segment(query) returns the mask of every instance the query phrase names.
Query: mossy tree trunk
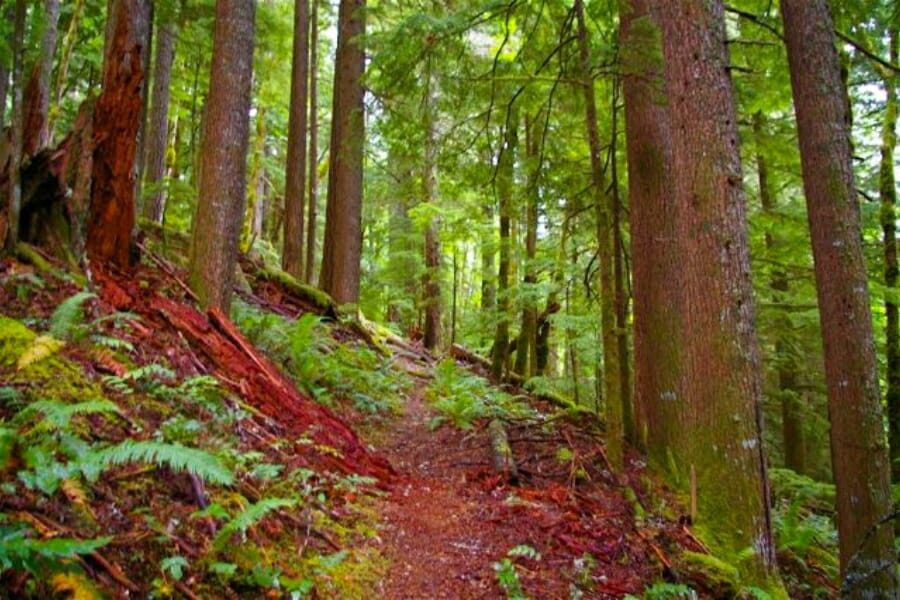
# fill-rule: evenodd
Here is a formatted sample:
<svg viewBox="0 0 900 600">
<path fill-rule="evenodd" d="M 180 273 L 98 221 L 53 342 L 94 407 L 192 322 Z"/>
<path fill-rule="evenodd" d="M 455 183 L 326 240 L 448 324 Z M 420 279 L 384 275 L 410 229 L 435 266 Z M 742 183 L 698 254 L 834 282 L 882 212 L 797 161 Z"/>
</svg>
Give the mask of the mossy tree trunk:
<svg viewBox="0 0 900 600">
<path fill-rule="evenodd" d="M 525 225 L 525 257 L 522 302 L 521 328 L 516 349 L 515 372 L 527 378 L 535 376 L 537 371 L 536 351 L 537 321 L 537 304 L 536 291 L 537 278 L 535 262 L 537 253 L 537 233 L 540 196 L 539 183 L 541 174 L 540 153 L 541 125 L 544 121 L 545 111 L 541 110 L 533 117 L 525 119 L 525 135 L 526 161 L 528 172 L 525 194 L 526 198 Z"/>
<path fill-rule="evenodd" d="M 22 200 L 21 171 L 23 152 L 23 101 L 24 97 L 23 84 L 24 34 L 27 8 L 25 0 L 16 0 L 15 4 L 12 47 L 12 89 L 13 95 L 11 121 L 11 130 L 8 169 L 7 212 L 5 225 L 0 219 L 0 232 L 5 239 L 4 248 L 10 252 L 14 250 L 19 240 L 19 225 Z"/>
<path fill-rule="evenodd" d="M 883 77 L 886 94 L 886 103 L 882 128 L 881 159 L 879 177 L 879 187 L 881 202 L 881 222 L 883 234 L 884 269 L 884 282 L 889 291 L 885 298 L 886 376 L 887 387 L 886 400 L 889 424 L 889 440 L 892 482 L 900 483 L 900 313 L 896 296 L 900 274 L 898 263 L 896 225 L 896 208 L 897 194 L 894 172 L 898 107 L 895 74 L 886 72 Z M 895 27 L 890 32 L 889 60 L 896 65 L 898 58 L 898 31 Z"/>
<path fill-rule="evenodd" d="M 439 233 L 439 218 L 432 214 L 425 225 L 424 246 L 423 301 L 424 305 L 424 320 L 423 343 L 428 350 L 435 350 L 440 347 L 442 335 L 442 310 L 440 276 L 441 259 Z M 436 125 L 434 113 L 437 100 L 434 84 L 433 58 L 430 54 L 425 62 L 425 84 L 423 104 L 424 152 L 423 193 L 426 202 L 436 205 L 438 200 L 437 179 L 437 156 Z"/>
<path fill-rule="evenodd" d="M 200 171 L 199 199 L 194 226 L 190 271 L 190 283 L 204 308 L 220 307 L 227 313 L 230 301 L 246 192 L 246 159 L 249 141 L 249 112 L 251 104 L 252 64 L 255 27 L 255 0 L 217 0 L 216 6 L 210 86 L 203 132 L 202 167 Z"/>
<path fill-rule="evenodd" d="M 826 0 L 784 0 L 781 4 L 797 122 L 804 184 L 812 241 L 823 343 L 831 436 L 832 464 L 837 492 L 837 513 L 841 570 L 846 598 L 896 597 L 898 592 L 892 527 L 875 525 L 892 509 L 889 482 L 889 461 L 884 431 L 867 279 L 861 244 L 859 209 L 852 170 L 847 93 L 841 78 L 841 63 L 836 50 L 831 16 Z"/>
<path fill-rule="evenodd" d="M 607 450 L 610 461 L 614 467 L 621 469 L 623 465 L 624 423 L 619 341 L 616 331 L 615 244 L 612 213 L 612 199 L 606 190 L 607 184 L 601 152 L 601 143 L 598 125 L 595 93 L 590 60 L 590 51 L 585 20 L 583 0 L 575 0 L 574 9 L 577 22 L 580 66 L 585 104 L 585 115 L 590 153 L 592 194 L 597 221 L 598 254 L 600 267 L 600 293 L 602 352 L 603 360 L 602 385 L 607 431 Z"/>
<path fill-rule="evenodd" d="M 318 108 L 318 10 L 319 0 L 312 0 L 310 20 L 309 61 L 309 113 L 308 192 L 307 225 L 305 259 L 305 282 L 312 285 L 315 280 L 318 198 L 318 133 L 319 129 Z"/>
<path fill-rule="evenodd" d="M 28 158 L 35 155 L 39 150 L 48 146 L 50 142 L 49 117 L 50 95 L 50 83 L 57 41 L 59 14 L 59 0 L 44 0 L 42 4 L 42 22 L 43 28 L 40 53 L 33 66 L 25 89 L 24 110 L 23 157 Z"/>
<path fill-rule="evenodd" d="M 309 70 L 309 0 L 294 0 L 294 24 L 293 57 L 291 76 L 291 87 L 286 165 L 284 234 L 282 260 L 282 268 L 287 272 L 299 280 L 303 280 L 305 267 L 304 218 L 307 166 L 307 118 Z"/>
<path fill-rule="evenodd" d="M 751 281 L 746 217 L 733 89 L 729 77 L 723 2 L 703 0 L 683 0 L 659 4 L 672 153 L 671 190 L 675 204 L 676 259 L 681 262 L 677 305 L 682 325 L 679 367 L 683 368 L 682 396 L 669 397 L 668 401 L 677 406 L 677 420 L 659 425 L 673 429 L 672 466 L 682 475 L 694 472 L 699 521 L 715 533 L 719 551 L 732 556 L 752 548 L 753 554 L 739 564 L 743 581 L 767 587 L 776 568 L 771 528 L 765 460 L 762 446 L 761 375 Z"/>
<path fill-rule="evenodd" d="M 511 252 L 511 222 L 513 209 L 514 177 L 516 154 L 518 147 L 518 107 L 512 106 L 506 120 L 503 142 L 497 164 L 496 177 L 496 187 L 499 206 L 499 257 L 496 304 L 496 324 L 492 357 L 492 372 L 497 379 L 502 378 L 507 362 L 509 343 L 509 299 Z"/>
</svg>

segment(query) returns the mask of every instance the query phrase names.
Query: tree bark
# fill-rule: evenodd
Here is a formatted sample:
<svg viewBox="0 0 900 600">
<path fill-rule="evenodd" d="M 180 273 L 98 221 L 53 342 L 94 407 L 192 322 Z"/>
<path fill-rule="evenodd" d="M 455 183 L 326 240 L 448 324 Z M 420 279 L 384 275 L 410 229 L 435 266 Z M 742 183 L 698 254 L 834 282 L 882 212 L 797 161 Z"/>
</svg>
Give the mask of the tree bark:
<svg viewBox="0 0 900 600">
<path fill-rule="evenodd" d="M 575 0 L 574 8 L 578 30 L 580 73 L 585 103 L 585 117 L 590 152 L 592 193 L 597 221 L 598 252 L 600 268 L 600 291 L 603 370 L 603 391 L 607 433 L 607 451 L 610 462 L 616 469 L 622 469 L 624 460 L 624 413 L 618 336 L 616 332 L 615 256 L 616 250 L 612 214 L 612 201 L 606 190 L 607 185 L 601 153 L 601 144 L 598 126 L 594 81 L 591 74 L 590 51 L 585 21 L 583 0 Z"/>
<path fill-rule="evenodd" d="M 896 216 L 897 193 L 894 172 L 894 154 L 896 147 L 896 130 L 898 114 L 898 105 L 896 85 L 896 75 L 886 72 L 883 76 L 886 97 L 884 117 L 882 128 L 881 158 L 879 178 L 879 188 L 881 200 L 881 221 L 884 244 L 884 279 L 888 292 L 885 297 L 886 377 L 887 386 L 886 399 L 889 427 L 889 441 L 892 482 L 900 482 L 900 313 L 896 297 L 900 272 L 897 249 Z M 895 27 L 889 34 L 889 60 L 896 65 L 898 58 L 898 31 Z"/>
<path fill-rule="evenodd" d="M 440 347 L 442 335 L 441 319 L 442 311 L 440 277 L 441 258 L 437 216 L 430 216 L 425 226 L 424 245 L 424 257 L 425 271 L 423 277 L 424 322 L 423 343 L 426 348 L 433 351 Z M 437 155 L 434 108 L 436 102 L 433 87 L 432 59 L 430 55 L 426 61 L 424 110 L 423 121 L 425 134 L 424 153 L 423 194 L 426 202 L 436 205 L 437 201 L 436 163 Z"/>
<path fill-rule="evenodd" d="M 537 371 L 536 350 L 537 321 L 536 290 L 537 279 L 535 266 L 537 243 L 537 226 L 540 196 L 539 186 L 540 174 L 540 155 L 538 125 L 544 113 L 540 111 L 535 119 L 526 118 L 525 128 L 526 140 L 525 144 L 527 160 L 529 167 L 526 191 L 525 249 L 526 253 L 522 305 L 522 322 L 516 350 L 515 372 L 526 378 L 535 376 Z"/>
<path fill-rule="evenodd" d="M 24 123 L 23 106 L 23 83 L 24 34 L 27 7 L 25 0 L 16 0 L 15 9 L 12 46 L 13 61 L 12 78 L 13 99 L 11 121 L 11 135 L 8 168 L 8 201 L 7 223 L 0 222 L 0 234 L 4 236 L 6 250 L 11 253 L 19 241 L 19 227 L 22 198 L 21 179 L 21 169 L 23 154 L 23 127 Z"/>
<path fill-rule="evenodd" d="M 210 87 L 203 136 L 202 166 L 200 172 L 199 199 L 193 234 L 190 274 L 190 282 L 203 307 L 220 307 L 226 312 L 229 307 L 246 191 L 246 161 L 249 139 L 249 112 L 251 101 L 255 0 L 217 0 L 216 5 Z"/>
<path fill-rule="evenodd" d="M 23 158 L 31 157 L 41 149 L 48 146 L 50 141 L 49 118 L 50 90 L 50 82 L 57 40 L 59 13 L 59 0 L 43 0 L 43 31 L 40 55 L 35 63 L 25 89 L 24 109 L 25 113 L 23 140 Z"/>
<path fill-rule="evenodd" d="M 310 20 L 309 97 L 309 141 L 308 164 L 309 162 L 307 223 L 306 246 L 305 281 L 309 284 L 313 284 L 315 280 L 316 244 L 317 232 L 318 175 L 318 133 L 319 129 L 318 108 L 318 39 L 319 35 L 318 16 L 318 8 L 319 0 L 313 0 Z"/>
<path fill-rule="evenodd" d="M 75 5 L 67 29 L 62 41 L 62 50 L 57 69 L 56 80 L 54 94 L 54 102 L 58 108 L 61 103 L 68 76 L 68 71 L 73 49 L 77 40 L 77 34 L 80 22 L 84 12 L 85 0 L 75 0 Z M 57 110 L 49 116 L 49 130 L 51 140 L 54 136 Z"/>
<path fill-rule="evenodd" d="M 284 232 L 282 266 L 285 271 L 300 280 L 304 280 L 304 207 L 306 188 L 308 82 L 309 78 L 309 0 L 294 0 L 294 31 L 288 139 L 287 143 Z"/>
<path fill-rule="evenodd" d="M 146 156 L 144 162 L 144 175 L 146 184 L 152 190 L 149 196 L 143 200 L 143 217 L 156 223 L 163 223 L 166 197 L 162 185 L 165 173 L 165 162 L 168 139 L 168 120 L 171 80 L 176 41 L 174 16 L 158 9 L 156 16 L 156 53 L 153 72 L 150 115 L 145 137 Z"/>
<path fill-rule="evenodd" d="M 106 44 L 107 52 L 104 58 L 103 91 L 97 101 L 95 109 L 94 130 L 97 141 L 93 163 L 91 203 L 87 226 L 86 252 L 91 260 L 125 269 L 131 266 L 131 238 L 135 220 L 135 159 L 138 148 L 137 141 L 142 109 L 142 89 L 145 83 L 144 69 L 150 6 L 148 0 L 113 0 L 109 17 L 112 22 L 108 29 L 112 37 Z"/>
<path fill-rule="evenodd" d="M 684 396 L 668 400 L 680 406 L 680 420 L 660 424 L 673 429 L 672 464 L 682 474 L 696 470 L 699 519 L 717 533 L 720 548 L 732 555 L 752 548 L 754 553 L 738 566 L 743 580 L 769 587 L 775 568 L 765 463 L 762 444 L 761 379 L 759 351 L 755 336 L 755 324 L 744 197 L 733 91 L 729 77 L 723 2 L 703 0 L 685 0 L 655 4 L 663 31 L 663 46 L 673 160 L 670 179 L 676 208 L 677 260 L 681 261 L 679 313 L 685 330 L 680 343 L 684 359 Z"/>
<path fill-rule="evenodd" d="M 364 42 L 362 38 L 365 30 L 364 14 L 365 0 L 341 0 L 338 19 L 338 39 L 333 100 L 329 180 L 326 208 L 326 225 L 320 286 L 340 304 L 357 302 L 359 298 L 360 266 L 362 239 L 361 221 L 362 205 L 362 167 L 364 144 L 364 93 L 362 82 L 365 66 Z"/>
<path fill-rule="evenodd" d="M 843 596 L 850 598 L 895 597 L 900 593 L 895 575 L 896 558 L 892 527 L 875 525 L 891 510 L 888 451 L 885 442 L 867 280 L 861 245 L 859 208 L 855 192 L 849 139 L 847 93 L 841 79 L 841 64 L 835 47 L 832 21 L 826 0 L 783 0 L 782 9 L 800 147 L 803 176 L 812 241 L 823 340 L 831 438 L 832 466 L 836 485 L 841 572 L 844 579 Z"/>
</svg>

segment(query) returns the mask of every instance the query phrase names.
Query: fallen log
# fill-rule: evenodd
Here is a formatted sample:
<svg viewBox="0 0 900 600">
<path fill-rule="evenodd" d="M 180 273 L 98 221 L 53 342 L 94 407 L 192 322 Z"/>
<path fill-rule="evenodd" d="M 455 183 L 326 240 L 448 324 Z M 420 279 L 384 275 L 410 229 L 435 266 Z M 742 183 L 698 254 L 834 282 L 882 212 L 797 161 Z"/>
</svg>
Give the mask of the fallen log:
<svg viewBox="0 0 900 600">
<path fill-rule="evenodd" d="M 508 483 L 514 484 L 518 483 L 519 475 L 506 430 L 501 420 L 497 419 L 492 419 L 488 425 L 488 429 L 491 445 L 491 463 L 494 471 L 505 478 Z"/>
</svg>

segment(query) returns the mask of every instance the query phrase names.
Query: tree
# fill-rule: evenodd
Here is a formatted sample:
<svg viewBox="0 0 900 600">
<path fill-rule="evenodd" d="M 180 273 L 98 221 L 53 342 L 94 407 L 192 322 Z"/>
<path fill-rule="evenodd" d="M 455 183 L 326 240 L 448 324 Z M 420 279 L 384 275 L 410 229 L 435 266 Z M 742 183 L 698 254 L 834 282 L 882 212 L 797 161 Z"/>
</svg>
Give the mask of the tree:
<svg viewBox="0 0 900 600">
<path fill-rule="evenodd" d="M 23 157 L 30 157 L 49 144 L 50 139 L 49 122 L 50 82 L 56 45 L 59 15 L 59 0 L 43 0 L 43 31 L 40 54 L 34 65 L 24 92 L 25 96 L 24 103 L 25 114 L 23 146 Z"/>
<path fill-rule="evenodd" d="M 95 106 L 94 130 L 97 143 L 93 157 L 91 198 L 87 226 L 86 249 L 89 258 L 100 263 L 109 263 L 121 269 L 130 267 L 132 254 L 131 239 L 135 221 L 135 169 L 145 81 L 144 65 L 149 33 L 150 5 L 147 0 L 111 0 L 108 20 L 104 59 L 103 90 Z"/>
<path fill-rule="evenodd" d="M 888 454 L 885 442 L 867 282 L 860 238 L 860 220 L 852 170 L 847 95 L 841 76 L 841 64 L 834 43 L 832 20 L 826 0 L 784 0 L 781 5 L 796 115 L 804 185 L 812 242 L 825 360 L 833 470 L 837 491 L 837 513 L 841 569 L 847 598 L 896 597 L 900 591 L 895 575 L 896 558 L 891 527 L 879 523 L 891 509 Z"/>
<path fill-rule="evenodd" d="M 18 243 L 19 235 L 19 225 L 22 199 L 21 176 L 20 172 L 23 155 L 23 82 L 24 35 L 26 16 L 26 0 L 15 0 L 14 27 L 12 46 L 12 83 L 13 99 L 12 106 L 10 152 L 8 172 L 8 212 L 4 242 L 7 251 L 12 251 Z"/>
<path fill-rule="evenodd" d="M 425 271 L 423 277 L 424 326 L 423 341 L 425 348 L 433 351 L 438 349 L 441 343 L 442 333 L 441 319 L 442 313 L 440 274 L 441 259 L 438 226 L 438 218 L 434 215 L 429 215 L 425 224 L 424 247 L 424 261 Z M 437 167 L 436 163 L 437 153 L 435 106 L 437 100 L 434 85 L 434 79 L 432 63 L 433 58 L 430 54 L 425 63 L 425 84 L 423 104 L 424 151 L 423 190 L 424 201 L 434 205 L 438 199 L 436 175 Z"/>
<path fill-rule="evenodd" d="M 316 243 L 318 189 L 318 133 L 319 129 L 318 108 L 318 41 L 319 37 L 318 14 L 318 6 L 319 0 L 313 0 L 310 21 L 309 96 L 309 139 L 308 166 L 309 170 L 308 181 L 308 196 L 305 277 L 307 284 L 313 284 L 315 277 Z"/>
<path fill-rule="evenodd" d="M 210 85 L 204 129 L 199 184 L 199 199 L 193 234 L 190 273 L 190 283 L 203 307 L 219 307 L 228 310 L 246 192 L 246 159 L 249 140 L 249 114 L 251 100 L 254 35 L 255 0 L 217 0 L 216 5 Z"/>
<path fill-rule="evenodd" d="M 495 177 L 496 181 L 495 185 L 499 208 L 499 243 L 498 274 L 496 288 L 496 324 L 492 354 L 492 373 L 497 379 L 501 379 L 507 363 L 509 344 L 510 273 L 511 257 L 511 223 L 513 211 L 515 170 L 516 157 L 518 150 L 518 108 L 513 104 L 509 109 L 503 131 L 503 142 L 500 148 Z"/>
<path fill-rule="evenodd" d="M 165 198 L 162 187 L 168 138 L 168 119 L 172 73 L 175 51 L 176 34 L 175 21 L 176 16 L 166 4 L 160 3 L 155 11 L 156 29 L 155 59 L 153 69 L 153 77 L 150 102 L 150 111 L 145 143 L 144 176 L 146 184 L 151 188 L 149 196 L 143 200 L 142 214 L 147 219 L 161 224 L 164 218 Z"/>
<path fill-rule="evenodd" d="M 294 27 L 293 62 L 291 80 L 291 94 L 286 166 L 284 241 L 282 257 L 282 266 L 285 271 L 298 279 L 302 279 L 304 272 L 304 233 L 304 205 L 306 189 L 307 132 L 307 114 L 309 71 L 309 29 L 310 25 L 308 0 L 296 0 L 294 6 Z"/>
<path fill-rule="evenodd" d="M 366 0 L 340 0 L 338 20 L 338 33 L 329 159 L 330 165 L 326 206 L 326 223 L 320 285 L 337 303 L 355 303 L 359 300 L 360 262 L 362 246 L 361 214 L 362 210 L 362 173 L 364 142 L 364 92 L 362 82 L 365 66 L 365 54 L 362 36 L 365 30 L 364 12 Z"/>
<path fill-rule="evenodd" d="M 755 319 L 750 272 L 746 218 L 734 99 L 730 78 L 723 5 L 721 1 L 683 0 L 654 3 L 661 25 L 670 136 L 672 149 L 671 190 L 675 205 L 676 260 L 681 262 L 676 305 L 683 329 L 675 359 L 683 371 L 683 386 L 663 395 L 674 407 L 673 421 L 653 424 L 675 430 L 669 433 L 673 468 L 694 475 L 699 519 L 720 533 L 721 549 L 732 554 L 752 548 L 754 554 L 739 567 L 746 581 L 766 582 L 775 571 L 765 463 L 762 445 L 760 356 L 755 336 Z M 669 361 L 673 356 L 658 356 L 658 360 Z"/>
</svg>

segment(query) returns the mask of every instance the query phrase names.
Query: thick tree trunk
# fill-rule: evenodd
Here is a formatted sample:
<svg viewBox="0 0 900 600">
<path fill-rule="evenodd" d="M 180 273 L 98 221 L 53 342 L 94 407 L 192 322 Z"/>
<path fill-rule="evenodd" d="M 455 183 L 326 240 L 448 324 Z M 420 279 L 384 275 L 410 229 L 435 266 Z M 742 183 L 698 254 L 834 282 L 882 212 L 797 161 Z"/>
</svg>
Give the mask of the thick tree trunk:
<svg viewBox="0 0 900 600">
<path fill-rule="evenodd" d="M 610 462 L 616 468 L 622 469 L 624 458 L 624 413 L 618 336 L 616 332 L 615 259 L 616 250 L 612 214 L 612 201 L 606 190 L 607 185 L 601 153 L 601 144 L 597 120 L 597 112 L 593 78 L 591 74 L 590 51 L 585 21 L 583 0 L 575 0 L 574 8 L 578 30 L 580 68 L 585 102 L 585 117 L 590 151 L 592 195 L 595 205 L 600 273 L 601 330 L 603 361 L 603 389 L 607 434 L 607 451 Z"/>
<path fill-rule="evenodd" d="M 306 188 L 308 82 L 309 78 L 309 0 L 294 0 L 294 31 L 288 139 L 287 141 L 284 234 L 282 260 L 282 268 L 290 274 L 300 280 L 304 280 L 304 207 Z"/>
<path fill-rule="evenodd" d="M 149 2 L 145 0 L 113 0 L 109 17 L 114 23 L 108 28 L 113 37 L 107 41 L 107 53 L 104 58 L 103 92 L 98 99 L 95 108 L 94 130 L 97 140 L 93 162 L 91 205 L 87 226 L 86 250 L 90 259 L 124 269 L 131 265 L 131 238 L 135 221 L 135 159 L 138 148 L 137 141 L 142 109 L 142 89 L 145 83 L 143 67 L 149 23 Z"/>
<path fill-rule="evenodd" d="M 4 238 L 6 251 L 13 251 L 18 242 L 21 206 L 22 202 L 21 169 L 23 154 L 23 124 L 24 119 L 23 108 L 23 77 L 24 37 L 26 14 L 26 0 L 16 0 L 12 44 L 13 63 L 12 72 L 12 83 L 13 97 L 11 121 L 11 135 L 8 168 L 7 210 L 6 223 L 2 222 L 2 215 L 0 215 L 0 234 Z"/>
<path fill-rule="evenodd" d="M 896 130 L 898 114 L 898 103 L 896 85 L 896 75 L 887 72 L 884 76 L 886 100 L 882 134 L 879 186 L 881 201 L 881 221 L 884 243 L 884 282 L 889 291 L 885 298 L 886 376 L 887 386 L 886 401 L 889 424 L 889 442 L 892 479 L 893 483 L 900 483 L 900 311 L 895 297 L 900 277 L 898 262 L 896 222 L 896 209 L 897 195 L 894 171 L 895 166 Z M 889 60 L 896 65 L 898 58 L 898 31 L 895 27 L 890 32 Z"/>
<path fill-rule="evenodd" d="M 308 197 L 305 267 L 305 281 L 309 284 L 313 284 L 315 279 L 318 197 L 318 133 L 319 129 L 318 108 L 318 40 L 319 36 L 318 15 L 319 0 L 313 0 L 310 20 L 309 97 L 309 108 Z"/>
<path fill-rule="evenodd" d="M 43 32 L 40 55 L 34 65 L 25 90 L 24 108 L 25 112 L 23 147 L 23 158 L 29 158 L 50 143 L 49 119 L 50 85 L 57 39 L 59 12 L 59 0 L 43 0 Z"/>
<path fill-rule="evenodd" d="M 249 111 L 251 103 L 255 0 L 217 0 L 210 85 L 203 136 L 202 167 L 200 171 L 199 199 L 192 243 L 190 282 L 203 307 L 219 307 L 228 312 L 246 192 L 246 161 L 249 139 Z"/>
<path fill-rule="evenodd" d="M 365 56 L 363 44 L 365 0 L 341 0 L 338 19 L 338 41 L 335 74 L 329 177 L 326 212 L 326 225 L 320 286 L 340 304 L 357 302 L 359 298 L 360 266 L 362 239 L 361 219 L 362 211 L 362 169 L 364 142 L 364 92 L 362 82 L 365 66 Z"/>
<path fill-rule="evenodd" d="M 755 336 L 755 323 L 744 198 L 733 92 L 729 77 L 723 2 L 684 0 L 659 4 L 672 142 L 672 192 L 676 205 L 677 258 L 681 261 L 680 293 L 684 334 L 680 340 L 684 361 L 684 396 L 668 400 L 681 406 L 679 420 L 660 424 L 673 429 L 672 464 L 683 474 L 696 471 L 696 492 L 700 521 L 716 532 L 720 548 L 730 554 L 754 550 L 739 566 L 744 582 L 767 585 L 775 570 L 765 462 L 762 445 L 761 380 L 759 352 Z"/>
<path fill-rule="evenodd" d="M 884 433 L 867 280 L 861 245 L 859 210 L 855 192 L 849 140 L 847 94 L 841 79 L 841 64 L 835 48 L 831 17 L 826 0 L 785 0 L 781 3 L 797 121 L 804 183 L 812 241 L 824 349 L 830 423 L 833 473 L 836 483 L 841 572 L 845 582 L 843 593 L 848 598 L 896 597 L 898 593 L 892 526 L 876 524 L 892 509 L 889 482 L 890 467 Z"/>
<path fill-rule="evenodd" d="M 156 15 L 156 53 L 153 72 L 150 115 L 145 137 L 146 156 L 144 162 L 144 176 L 146 185 L 152 190 L 149 196 L 143 199 L 142 217 L 157 223 L 163 223 L 166 197 L 162 188 L 162 184 L 165 173 L 165 161 L 168 139 L 168 120 L 171 80 L 175 51 L 175 22 L 173 16 L 159 10 Z"/>
</svg>

